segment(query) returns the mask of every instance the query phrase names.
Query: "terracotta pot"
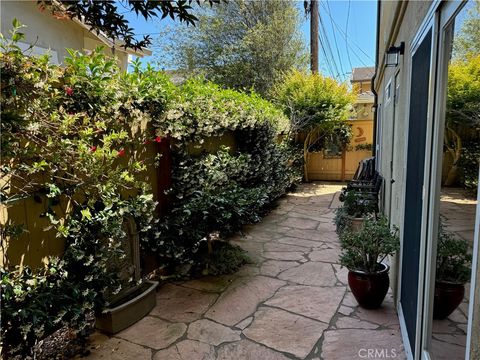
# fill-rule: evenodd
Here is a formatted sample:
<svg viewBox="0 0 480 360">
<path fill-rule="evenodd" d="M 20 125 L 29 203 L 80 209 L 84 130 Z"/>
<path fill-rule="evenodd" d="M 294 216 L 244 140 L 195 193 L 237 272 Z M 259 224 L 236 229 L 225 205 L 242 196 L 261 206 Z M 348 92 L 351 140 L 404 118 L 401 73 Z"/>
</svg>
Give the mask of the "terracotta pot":
<svg viewBox="0 0 480 360">
<path fill-rule="evenodd" d="M 348 283 L 355 298 L 361 307 L 368 309 L 375 309 L 380 307 L 389 289 L 389 277 L 388 275 L 390 267 L 387 265 L 382 263 L 381 265 L 382 269 L 374 273 L 369 273 L 357 270 L 349 270 L 348 277 Z"/>
<path fill-rule="evenodd" d="M 354 232 L 358 232 L 362 229 L 365 219 L 366 218 L 357 218 L 351 217 L 349 218 L 350 226 L 350 231 Z"/>
<path fill-rule="evenodd" d="M 465 288 L 464 284 L 454 283 L 442 281 L 436 281 L 435 287 L 434 302 L 433 317 L 436 319 L 444 319 L 450 315 L 460 304 L 464 300 Z"/>
</svg>

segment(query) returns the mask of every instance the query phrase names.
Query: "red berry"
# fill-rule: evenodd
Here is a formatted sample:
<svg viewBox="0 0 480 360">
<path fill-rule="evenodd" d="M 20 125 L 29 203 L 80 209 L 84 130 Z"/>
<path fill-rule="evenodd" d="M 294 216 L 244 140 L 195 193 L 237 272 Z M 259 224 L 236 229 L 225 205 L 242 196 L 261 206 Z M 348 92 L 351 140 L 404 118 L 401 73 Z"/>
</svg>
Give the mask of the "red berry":
<svg viewBox="0 0 480 360">
<path fill-rule="evenodd" d="M 154 142 L 161 143 L 162 140 L 161 137 L 157 136 L 154 140 L 156 141 Z"/>
<path fill-rule="evenodd" d="M 122 149 L 118 151 L 118 155 L 119 157 L 124 156 L 125 152 L 125 151 L 126 150 Z"/>
<path fill-rule="evenodd" d="M 69 87 L 66 87 L 65 90 L 66 95 L 71 96 L 73 95 L 73 88 Z"/>
<path fill-rule="evenodd" d="M 90 149 L 91 152 L 95 152 L 97 150 L 97 146 L 91 146 Z"/>
</svg>

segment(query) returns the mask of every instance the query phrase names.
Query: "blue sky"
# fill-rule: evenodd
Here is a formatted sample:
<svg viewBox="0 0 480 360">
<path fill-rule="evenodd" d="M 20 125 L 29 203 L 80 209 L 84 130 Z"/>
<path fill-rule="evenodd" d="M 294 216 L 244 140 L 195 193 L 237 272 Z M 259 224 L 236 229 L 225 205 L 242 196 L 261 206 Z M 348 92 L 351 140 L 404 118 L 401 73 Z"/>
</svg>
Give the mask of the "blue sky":
<svg viewBox="0 0 480 360">
<path fill-rule="evenodd" d="M 324 40 L 327 56 L 320 49 L 320 68 L 323 73 L 346 81 L 350 77 L 351 67 L 374 66 L 376 29 L 376 1 L 346 0 L 330 0 L 328 1 L 320 1 L 320 13 L 322 20 L 321 32 L 325 34 L 328 40 Z M 160 29 L 173 24 L 170 19 L 147 21 L 137 18 L 134 13 L 127 13 L 123 14 L 129 19 L 136 34 L 153 34 L 152 38 Z M 302 15 L 302 21 L 301 30 L 308 46 L 310 37 L 309 30 L 309 19 Z M 297 1 L 299 7 L 303 13 L 303 1 Z M 144 58 L 143 62 L 151 61 L 155 54 L 153 56 Z"/>
</svg>

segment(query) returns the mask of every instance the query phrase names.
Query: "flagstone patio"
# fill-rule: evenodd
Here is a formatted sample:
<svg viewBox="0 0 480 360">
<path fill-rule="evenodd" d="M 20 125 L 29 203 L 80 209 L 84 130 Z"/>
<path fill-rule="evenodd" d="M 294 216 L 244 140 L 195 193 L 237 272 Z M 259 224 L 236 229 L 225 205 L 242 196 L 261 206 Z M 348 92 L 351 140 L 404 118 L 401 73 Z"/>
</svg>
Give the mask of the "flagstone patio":
<svg viewBox="0 0 480 360">
<path fill-rule="evenodd" d="M 338 265 L 339 243 L 332 221 L 341 185 L 312 183 L 300 186 L 297 192 L 280 199 L 279 206 L 260 223 L 247 227 L 245 235 L 234 237 L 231 241 L 249 251 L 255 263 L 245 266 L 234 275 L 206 278 L 166 284 L 157 290 L 157 305 L 147 317 L 112 338 L 98 333 L 94 335 L 89 359 L 220 360 L 248 359 L 255 360 L 311 359 L 338 360 L 364 359 L 375 353 L 377 357 L 405 359 L 397 316 L 390 293 L 380 309 L 371 311 L 359 308 L 347 285 L 347 270 Z"/>
</svg>

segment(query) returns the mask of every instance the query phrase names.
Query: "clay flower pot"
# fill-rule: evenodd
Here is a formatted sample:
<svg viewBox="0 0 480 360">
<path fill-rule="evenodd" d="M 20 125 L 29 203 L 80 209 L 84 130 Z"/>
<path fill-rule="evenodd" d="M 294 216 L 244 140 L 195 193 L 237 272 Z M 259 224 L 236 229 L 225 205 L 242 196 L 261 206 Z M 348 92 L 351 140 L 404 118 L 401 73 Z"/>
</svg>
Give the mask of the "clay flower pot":
<svg viewBox="0 0 480 360">
<path fill-rule="evenodd" d="M 358 270 L 349 270 L 348 277 L 348 283 L 353 294 L 360 306 L 366 309 L 375 309 L 380 307 L 389 289 L 389 278 L 388 274 L 390 269 L 388 265 L 381 263 L 383 264 L 379 264 L 381 268 L 378 272 L 370 273 Z"/>
<path fill-rule="evenodd" d="M 433 317 L 436 319 L 444 319 L 450 315 L 460 304 L 464 300 L 465 288 L 464 284 L 448 282 L 444 281 L 436 281 L 435 287 L 434 302 Z"/>
<path fill-rule="evenodd" d="M 349 217 L 349 230 L 353 232 L 359 232 L 362 228 L 365 220 L 366 219 L 362 217 L 356 218 L 358 217 Z"/>
</svg>

